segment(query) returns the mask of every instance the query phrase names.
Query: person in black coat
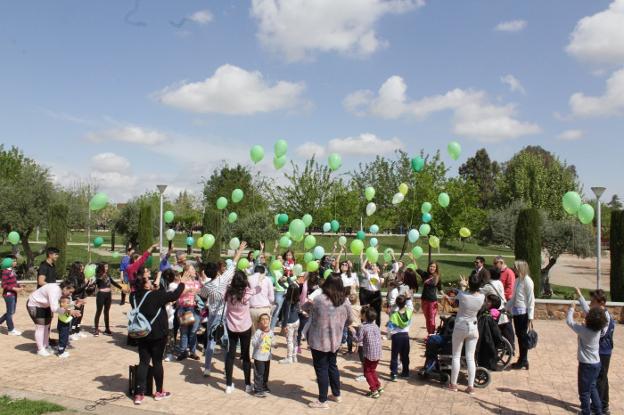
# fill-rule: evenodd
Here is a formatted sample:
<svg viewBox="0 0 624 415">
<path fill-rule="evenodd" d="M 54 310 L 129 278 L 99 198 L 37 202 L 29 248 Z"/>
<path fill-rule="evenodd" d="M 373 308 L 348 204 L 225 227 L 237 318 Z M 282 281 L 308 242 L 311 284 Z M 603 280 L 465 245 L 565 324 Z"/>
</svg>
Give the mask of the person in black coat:
<svg viewBox="0 0 624 415">
<path fill-rule="evenodd" d="M 72 295 L 72 301 L 80 300 L 84 300 L 87 296 L 88 281 L 85 280 L 83 263 L 79 261 L 74 261 L 70 267 L 69 273 L 66 280 L 74 286 L 75 290 Z M 81 327 L 81 323 L 84 313 L 84 304 L 75 307 L 75 309 L 81 312 L 80 316 L 72 319 L 71 326 L 71 330 L 72 340 L 76 340 L 80 338 Z"/>
<path fill-rule="evenodd" d="M 170 397 L 170 393 L 163 390 L 164 373 L 162 362 L 167 341 L 168 331 L 168 319 L 165 307 L 167 303 L 176 301 L 185 290 L 184 284 L 180 283 L 176 290 L 171 292 L 153 286 L 149 269 L 142 266 L 138 270 L 135 285 L 136 292 L 134 297 L 137 307 L 146 295 L 148 296 L 140 307 L 140 311 L 147 320 L 151 321 L 156 317 L 152 324 L 149 335 L 137 341 L 140 362 L 137 372 L 137 391 L 133 401 L 137 405 L 141 404 L 144 399 L 149 364 L 152 363 L 154 380 L 156 385 L 155 400 L 159 400 Z"/>
<path fill-rule="evenodd" d="M 497 370 L 498 352 L 498 346 L 502 344 L 502 335 L 498 326 L 498 324 L 492 317 L 487 310 L 483 309 L 478 318 L 478 325 L 479 337 L 476 349 L 476 358 L 478 366 L 484 367 L 490 370 Z"/>
</svg>

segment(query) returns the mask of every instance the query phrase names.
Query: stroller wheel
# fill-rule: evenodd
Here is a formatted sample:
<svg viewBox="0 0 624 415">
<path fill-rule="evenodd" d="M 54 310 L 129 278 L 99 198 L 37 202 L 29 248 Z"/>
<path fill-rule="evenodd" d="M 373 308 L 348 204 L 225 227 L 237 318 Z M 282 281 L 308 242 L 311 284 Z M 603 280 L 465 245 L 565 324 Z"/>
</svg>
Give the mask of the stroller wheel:
<svg viewBox="0 0 624 415">
<path fill-rule="evenodd" d="M 439 375 L 441 385 L 447 386 L 450 382 L 450 375 L 446 372 L 442 371 Z"/>
<path fill-rule="evenodd" d="M 486 388 L 491 382 L 491 377 L 490 372 L 486 369 L 482 367 L 477 367 L 476 370 L 474 386 L 477 388 Z"/>
</svg>

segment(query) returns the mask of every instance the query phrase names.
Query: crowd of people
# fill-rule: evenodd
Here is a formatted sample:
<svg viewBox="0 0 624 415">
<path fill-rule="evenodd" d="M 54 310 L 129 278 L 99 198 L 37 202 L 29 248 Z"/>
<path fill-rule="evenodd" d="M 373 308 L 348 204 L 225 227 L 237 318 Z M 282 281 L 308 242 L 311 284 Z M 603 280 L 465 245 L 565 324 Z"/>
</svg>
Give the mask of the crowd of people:
<svg viewBox="0 0 624 415">
<path fill-rule="evenodd" d="M 120 264 L 121 282 L 113 280 L 107 263 L 98 263 L 93 278 L 85 278 L 85 265 L 77 261 L 71 264 L 67 278 L 58 285 L 55 265 L 59 252 L 54 248 L 47 248 L 45 261 L 38 268 L 37 288 L 25 301 L 28 313 L 34 323 L 37 354 L 45 358 L 55 353 L 61 358 L 69 358 L 68 344 L 85 336 L 81 323 L 88 296 L 96 295 L 96 309 L 92 335 L 100 336 L 100 317 L 104 314 L 104 335 L 112 335 L 109 316 L 112 300 L 112 287 L 120 288 L 122 306 L 128 298 L 132 311 L 127 314 L 150 323 L 139 334 L 129 329 L 128 344 L 138 346 L 139 362 L 134 403 L 139 405 L 144 401 L 148 371 L 150 364 L 156 386 L 155 400 L 167 399 L 171 394 L 163 389 L 164 377 L 163 361 L 199 360 L 198 347 L 204 350 L 203 376 L 211 376 L 213 354 L 218 343 L 225 351 L 226 394 L 234 393 L 233 368 L 237 353 L 242 361 L 245 391 L 261 398 L 270 393 L 270 369 L 273 350 L 276 346 L 275 327 L 286 339 L 286 355 L 279 364 L 296 364 L 304 340 L 310 349 L 318 386 L 318 399 L 309 404 L 314 408 L 327 408 L 329 400 L 341 402 L 340 372 L 336 363 L 339 351 L 349 354 L 356 350 L 363 369 L 360 378 L 369 384 L 368 396 L 377 400 L 384 391 L 376 370 L 382 355 L 382 313 L 388 317 L 383 328 L 390 343 L 390 382 L 410 377 L 410 328 L 414 320 L 414 301 L 421 285 L 420 301 L 427 333 L 426 342 L 436 340 L 436 321 L 440 296 L 457 307 L 452 337 L 452 367 L 449 391 L 457 391 L 461 357 L 464 352 L 468 375 L 467 393 L 474 394 L 475 358 L 479 332 L 478 318 L 485 313 L 514 348 L 517 338 L 518 358 L 512 368 L 529 370 L 529 334 L 535 310 L 534 288 L 527 263 L 518 259 L 510 268 L 498 255 L 489 269 L 483 256 L 475 258 L 473 274 L 459 280 L 459 288 L 443 291 L 441 270 L 438 263 L 432 262 L 424 269 L 419 269 L 413 256 L 409 264 L 393 258 L 390 264 L 372 263 L 362 256 L 357 266 L 345 256 L 344 247 L 320 259 L 318 272 L 304 272 L 291 251 L 269 255 L 261 244 L 258 255 L 248 252 L 249 268 L 242 270 L 237 266 L 247 247 L 243 241 L 232 259 L 214 263 L 188 259 L 185 251 L 163 253 L 155 278 L 146 263 L 156 245 L 139 255 L 130 246 Z M 574 303 L 570 307 L 567 323 L 579 336 L 579 395 L 583 413 L 609 413 L 608 372 L 613 343 L 614 319 L 607 313 L 605 292 L 598 290 L 593 293 L 589 304 L 578 291 L 582 309 L 586 316 L 584 325 L 573 321 Z M 7 311 L 0 319 L 0 325 L 6 321 L 9 335 L 20 335 L 12 320 L 21 287 L 15 276 L 16 257 L 10 256 L 2 262 L 2 288 Z M 58 315 L 59 340 L 56 349 L 52 348 L 49 336 L 54 313 Z M 386 299 L 382 298 L 382 289 L 386 289 Z"/>
</svg>

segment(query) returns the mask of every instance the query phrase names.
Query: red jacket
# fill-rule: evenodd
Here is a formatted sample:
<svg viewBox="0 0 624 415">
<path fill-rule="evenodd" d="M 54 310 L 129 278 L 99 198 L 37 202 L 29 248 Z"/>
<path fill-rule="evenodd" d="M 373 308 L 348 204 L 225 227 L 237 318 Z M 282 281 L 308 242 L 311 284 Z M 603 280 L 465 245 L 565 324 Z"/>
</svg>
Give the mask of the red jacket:
<svg viewBox="0 0 624 415">
<path fill-rule="evenodd" d="M 512 296 L 515 282 L 515 276 L 514 271 L 507 267 L 500 272 L 500 281 L 503 283 L 505 299 L 510 300 Z"/>
<path fill-rule="evenodd" d="M 131 293 L 136 291 L 134 287 L 134 281 L 136 280 L 136 276 L 137 272 L 141 266 L 145 263 L 151 254 L 151 251 L 145 251 L 136 261 L 132 263 L 126 268 L 126 272 L 128 277 L 128 281 L 131 288 Z"/>
<path fill-rule="evenodd" d="M 3 296 L 7 297 L 12 296 L 18 296 L 14 289 L 21 286 L 17 282 L 16 275 L 12 268 L 7 268 L 9 269 L 2 270 L 1 285 L 3 289 Z"/>
</svg>

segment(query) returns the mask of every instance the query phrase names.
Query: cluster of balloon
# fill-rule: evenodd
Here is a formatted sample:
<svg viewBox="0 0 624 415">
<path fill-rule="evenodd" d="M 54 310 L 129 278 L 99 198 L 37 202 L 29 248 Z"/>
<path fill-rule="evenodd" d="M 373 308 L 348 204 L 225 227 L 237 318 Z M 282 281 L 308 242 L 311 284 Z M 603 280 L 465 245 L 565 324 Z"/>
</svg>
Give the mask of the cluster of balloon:
<svg viewBox="0 0 624 415">
<path fill-rule="evenodd" d="M 274 148 L 274 154 L 273 163 L 274 167 L 278 170 L 282 168 L 286 164 L 287 160 L 286 153 L 287 153 L 288 145 L 286 141 L 281 139 L 275 143 Z"/>
<path fill-rule="evenodd" d="M 251 148 L 250 153 L 250 157 L 253 163 L 256 164 L 263 160 L 264 156 L 264 148 L 259 145 L 255 145 Z"/>
<path fill-rule="evenodd" d="M 453 160 L 458 160 L 461 154 L 461 146 L 457 141 L 453 141 L 448 144 L 447 149 L 448 153 Z"/>
<path fill-rule="evenodd" d="M 104 239 L 100 236 L 96 237 L 95 237 L 93 241 L 93 246 L 96 248 L 98 248 L 102 246 L 104 242 Z"/>
<path fill-rule="evenodd" d="M 582 224 L 588 224 L 592 222 L 595 214 L 594 209 L 591 205 L 587 204 L 583 204 L 581 197 L 578 193 L 573 191 L 568 191 L 570 192 L 565 193 L 562 199 L 563 209 L 570 215 L 576 215 Z"/>
<path fill-rule="evenodd" d="M 104 193 L 100 192 L 98 193 L 97 193 L 91 198 L 89 202 L 89 206 L 90 210 L 94 211 L 98 211 L 102 209 L 107 206 L 108 202 L 108 196 Z"/>
<path fill-rule="evenodd" d="M 328 160 L 328 165 L 330 169 L 332 172 L 338 170 L 342 165 L 342 160 L 340 155 L 336 153 L 333 153 L 329 155 Z"/>
<path fill-rule="evenodd" d="M 11 244 L 13 245 L 17 245 L 20 241 L 20 237 L 19 233 L 15 231 L 11 231 L 8 235 L 8 239 Z"/>
</svg>

